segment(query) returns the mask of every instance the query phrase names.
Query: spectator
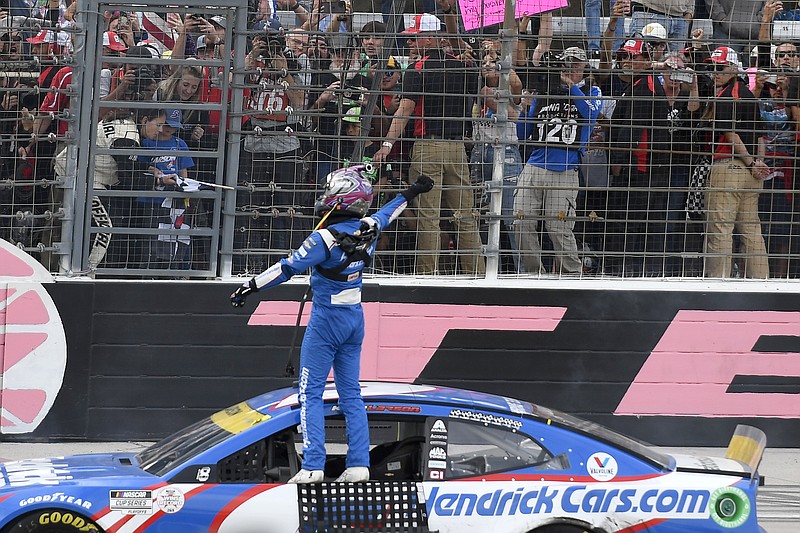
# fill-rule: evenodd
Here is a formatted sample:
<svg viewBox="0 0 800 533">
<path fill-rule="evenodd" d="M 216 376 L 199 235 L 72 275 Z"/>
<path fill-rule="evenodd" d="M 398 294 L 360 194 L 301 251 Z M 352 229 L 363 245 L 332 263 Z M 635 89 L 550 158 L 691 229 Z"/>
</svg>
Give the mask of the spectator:
<svg viewBox="0 0 800 533">
<path fill-rule="evenodd" d="M 102 55 L 112 57 L 119 57 L 127 50 L 127 46 L 115 32 L 108 31 L 103 33 L 102 51 Z M 100 82 L 99 95 L 101 99 L 105 97 L 110 93 L 112 81 L 113 73 L 112 65 L 108 63 L 103 63 L 100 74 Z"/>
<path fill-rule="evenodd" d="M 771 277 L 781 279 L 787 278 L 789 257 L 789 241 L 791 233 L 792 205 L 792 191 L 794 184 L 795 159 L 797 122 L 791 115 L 787 97 L 789 93 L 789 73 L 776 68 L 766 79 L 765 89 L 769 96 L 763 95 L 759 98 L 760 117 L 764 125 L 765 161 L 770 170 L 764 181 L 764 189 L 759 198 L 759 209 L 766 249 L 769 254 L 770 272 Z"/>
<path fill-rule="evenodd" d="M 378 61 L 381 57 L 383 46 L 384 33 L 386 32 L 386 25 L 378 21 L 370 21 L 363 25 L 358 38 L 361 48 L 361 53 L 362 75 L 366 76 L 371 78 L 370 69 L 374 69 Z"/>
<path fill-rule="evenodd" d="M 155 190 L 179 190 L 179 184 L 184 182 L 188 175 L 188 170 L 194 166 L 193 158 L 180 154 L 189 150 L 188 146 L 176 133 L 183 128 L 181 109 L 162 109 L 154 113 L 154 117 L 145 128 L 141 147 L 145 149 L 168 151 L 164 156 L 138 156 L 148 162 L 148 170 L 155 178 Z M 143 227 L 163 229 L 187 230 L 191 228 L 189 216 L 189 198 L 173 197 L 142 197 L 137 200 L 144 205 Z M 191 241 L 189 235 L 173 234 L 158 234 L 151 239 L 147 261 L 147 268 L 187 270 L 191 268 Z"/>
<path fill-rule="evenodd" d="M 663 67 L 663 60 L 668 51 L 672 46 L 672 42 L 668 42 L 666 29 L 660 23 L 649 23 L 643 27 L 640 31 L 637 31 L 635 35 L 641 35 L 641 39 L 646 43 L 650 50 L 650 54 L 653 62 L 653 68 L 658 68 Z M 685 47 L 681 46 L 680 48 L 673 51 L 680 51 Z"/>
<path fill-rule="evenodd" d="M 578 47 L 569 47 L 558 58 L 558 63 L 551 73 L 547 91 L 536 96 L 525 121 L 520 124 L 520 137 L 527 138 L 531 131 L 534 149 L 520 177 L 514 205 L 515 218 L 515 232 L 525 270 L 532 274 L 544 274 L 546 270 L 541 257 L 542 252 L 537 226 L 541 216 L 554 248 L 553 273 L 581 273 L 583 264 L 579 257 L 573 229 L 575 225 L 576 203 L 579 185 L 578 170 L 581 152 L 586 148 L 601 107 L 601 94 L 599 88 L 586 79 L 588 60 L 586 52 Z"/>
<path fill-rule="evenodd" d="M 126 48 L 133 47 L 138 43 L 135 34 L 139 33 L 138 22 L 138 17 L 134 14 L 124 12 L 116 11 L 110 14 L 107 26 L 107 32 L 111 32 L 118 36 L 119 40 L 124 44 Z"/>
<path fill-rule="evenodd" d="M 380 178 L 380 165 L 372 165 L 373 155 L 379 149 L 379 145 L 368 138 L 364 142 L 362 157 L 360 161 L 352 161 L 350 156 L 354 153 L 355 146 L 362 134 L 361 129 L 361 119 L 362 107 L 354 107 L 349 109 L 341 119 L 343 124 L 342 129 L 345 138 L 342 142 L 342 150 L 343 158 L 340 164 L 340 168 L 355 166 L 363 166 L 362 175 L 368 178 L 374 189 L 377 185 Z"/>
<path fill-rule="evenodd" d="M 309 40 L 310 72 L 320 72 L 329 69 L 330 63 L 330 58 L 328 42 L 324 36 L 316 35 L 312 35 Z"/>
<path fill-rule="evenodd" d="M 470 156 L 471 182 L 482 190 L 486 190 L 486 183 L 494 179 L 493 174 L 495 147 L 502 144 L 503 156 L 501 207 L 501 249 L 505 252 L 510 252 L 509 260 L 504 262 L 503 270 L 507 272 L 519 271 L 517 242 L 513 235 L 514 211 L 514 197 L 516 193 L 517 181 L 523 166 L 517 135 L 516 122 L 519 117 L 522 91 L 522 82 L 513 69 L 509 73 L 509 87 L 512 101 L 506 106 L 507 121 L 503 123 L 496 123 L 499 104 L 495 96 L 499 88 L 500 74 L 497 64 L 499 60 L 500 44 L 499 40 L 488 40 L 483 42 L 484 52 L 480 76 L 483 82 L 477 103 L 477 111 L 473 127 L 473 144 Z M 480 202 L 482 207 L 488 207 L 488 196 L 485 201 Z"/>
<path fill-rule="evenodd" d="M 713 40 L 719 44 L 723 44 L 738 53 L 749 48 L 758 38 L 760 30 L 760 22 L 762 18 L 763 0 L 704 0 L 709 14 L 712 20 L 713 32 Z"/>
<path fill-rule="evenodd" d="M 100 99 L 106 101 L 146 101 L 151 100 L 156 86 L 158 76 L 151 64 L 131 63 L 126 63 L 112 71 L 108 94 Z M 134 46 L 126 50 L 125 58 L 132 58 L 153 59 L 153 53 L 149 47 L 143 46 Z M 101 121 L 107 115 L 118 111 L 110 107 L 100 108 L 100 117 Z"/>
<path fill-rule="evenodd" d="M 692 132 L 700 118 L 701 110 L 697 75 L 691 69 L 687 69 L 682 54 L 670 52 L 664 60 L 666 70 L 663 76 L 663 86 L 668 107 L 669 179 L 669 189 L 667 205 L 667 233 L 666 250 L 667 254 L 665 275 L 681 276 L 684 272 L 682 256 L 685 246 L 686 228 L 685 224 L 686 216 L 685 209 L 687 192 L 689 185 L 689 173 L 693 149 Z"/>
<path fill-rule="evenodd" d="M 713 159 L 706 198 L 708 224 L 706 244 L 705 276 L 719 278 L 730 278 L 731 272 L 734 227 L 739 232 L 745 263 L 743 276 L 762 280 L 769 276 L 768 262 L 758 214 L 758 201 L 764 179 L 769 171 L 759 147 L 760 115 L 757 102 L 744 81 L 739 78 L 741 63 L 735 50 L 729 47 L 717 47 L 709 60 L 714 65 L 713 76 L 717 92 L 708 112 L 713 121 Z"/>
<path fill-rule="evenodd" d="M 641 39 L 629 39 L 618 52 L 617 58 L 623 69 L 632 71 L 632 83 L 617 101 L 610 123 L 610 141 L 611 185 L 615 190 L 611 196 L 608 216 L 619 222 L 610 225 L 606 243 L 606 269 L 610 274 L 634 276 L 662 276 L 666 236 L 666 218 L 669 180 L 667 146 L 668 110 L 663 87 L 651 69 L 653 58 L 651 48 Z"/>
<path fill-rule="evenodd" d="M 416 270 L 418 274 L 437 274 L 439 263 L 441 213 L 443 207 L 452 212 L 457 232 L 456 236 L 462 272 L 469 275 L 484 275 L 485 263 L 480 254 L 481 243 L 478 232 L 473 192 L 469 189 L 469 171 L 464 140 L 468 134 L 466 118 L 471 117 L 472 97 L 477 94 L 477 81 L 463 61 L 442 51 L 440 35 L 441 23 L 435 16 L 426 13 L 415 16 L 410 27 L 405 30 L 411 55 L 420 57 L 412 69 L 407 70 L 403 82 L 403 95 L 387 136 L 374 159 L 377 163 L 384 161 L 392 149 L 395 141 L 400 138 L 410 117 L 414 116 L 414 140 L 409 178 L 414 180 L 421 175 L 431 176 L 435 183 L 433 191 L 420 200 L 418 208 L 418 254 Z"/>
<path fill-rule="evenodd" d="M 168 78 L 161 82 L 153 96 L 154 101 L 164 101 L 190 103 L 200 103 L 200 93 L 199 89 L 203 79 L 203 71 L 202 67 L 191 65 L 182 65 Z M 201 109 L 187 109 L 181 119 L 183 126 L 177 133 L 192 150 L 208 150 L 215 149 L 217 144 L 216 136 L 206 135 L 205 129 L 209 123 L 209 112 Z M 204 168 L 204 172 L 212 172 L 214 168 L 212 159 L 211 165 Z"/>
<path fill-rule="evenodd" d="M 314 166 L 312 172 L 315 178 L 317 188 L 321 188 L 327 175 L 338 167 L 338 162 L 351 154 L 342 153 L 340 141 L 342 133 L 339 129 L 341 125 L 339 118 L 351 108 L 360 106 L 370 81 L 360 73 L 359 52 L 354 46 L 354 41 L 345 34 L 327 36 L 331 55 L 331 62 L 328 71 L 318 72 L 313 78 L 312 84 L 315 88 L 309 98 L 318 136 L 316 140 L 316 150 L 312 159 Z"/>
<path fill-rule="evenodd" d="M 251 187 L 250 191 L 237 193 L 237 206 L 238 210 L 270 209 L 269 216 L 253 217 L 248 214 L 237 218 L 239 229 L 235 235 L 235 248 L 265 249 L 270 250 L 263 256 L 234 257 L 234 271 L 238 273 L 261 271 L 280 257 L 285 256 L 306 233 L 302 223 L 293 213 L 300 214 L 301 199 L 302 163 L 301 143 L 296 131 L 300 126 L 300 117 L 293 109 L 301 109 L 305 96 L 303 88 L 298 84 L 297 65 L 289 62 L 284 54 L 285 42 L 281 34 L 271 30 L 255 36 L 252 49 L 246 59 L 246 67 L 255 72 L 248 77 L 247 84 L 257 86 L 246 95 L 245 110 L 249 115 L 242 127 L 245 132 L 240 153 L 240 168 L 239 183 Z"/>
<path fill-rule="evenodd" d="M 776 66 L 796 71 L 800 70 L 800 52 L 798 52 L 797 45 L 793 42 L 780 42 L 776 44 L 773 63 Z"/>
<path fill-rule="evenodd" d="M 584 9 L 586 30 L 588 38 L 589 58 L 590 62 L 595 62 L 600 63 L 601 47 L 600 20 L 601 20 L 602 4 L 602 0 L 586 0 Z M 610 45 L 615 49 L 619 46 L 617 42 L 621 42 L 625 35 L 624 17 L 622 22 L 611 29 L 611 35 L 605 35 L 604 39 L 612 37 L 614 42 Z M 631 11 L 631 0 L 610 0 L 609 7 L 613 14 L 615 6 L 620 5 L 616 11 L 620 12 L 623 17 L 630 15 Z M 592 68 L 596 68 L 596 64 L 592 64 Z"/>
<path fill-rule="evenodd" d="M 284 51 L 288 58 L 292 58 L 297 62 L 298 68 L 298 80 L 300 85 L 306 89 L 310 86 L 312 71 L 310 58 L 308 54 L 309 50 L 309 33 L 297 29 L 293 29 L 286 33 L 286 50 Z"/>
<path fill-rule="evenodd" d="M 135 162 L 130 156 L 130 149 L 139 147 L 140 140 L 137 122 L 132 112 L 107 117 L 98 123 L 96 137 L 97 148 L 120 150 L 115 155 L 97 154 L 94 159 L 92 171 L 93 187 L 94 191 L 103 191 L 115 188 L 123 181 L 129 181 L 133 178 Z M 108 262 L 119 269 L 133 266 L 122 262 L 127 255 L 128 236 L 120 234 L 115 237 L 108 231 L 100 231 L 93 235 L 87 263 L 89 274 L 94 278 L 94 272 L 105 258 L 112 239 L 119 240 L 120 245 L 113 248 Z M 95 192 L 91 197 L 91 222 L 93 227 L 105 230 L 112 228 L 114 221 L 129 221 L 131 216 L 130 209 L 130 198 L 98 196 Z M 55 170 L 57 176 L 64 177 L 68 176 L 67 161 L 69 147 L 65 147 L 55 156 Z M 139 172 L 143 170 L 140 165 Z"/>
<path fill-rule="evenodd" d="M 683 49 L 689 36 L 689 26 L 693 17 L 695 8 L 694 0 L 631 0 L 631 21 L 628 32 L 632 35 L 640 32 L 644 38 L 648 38 L 647 27 L 651 24 L 656 23 L 663 32 L 663 36 L 657 36 L 668 43 L 668 48 L 673 51 L 679 51 Z"/>
</svg>

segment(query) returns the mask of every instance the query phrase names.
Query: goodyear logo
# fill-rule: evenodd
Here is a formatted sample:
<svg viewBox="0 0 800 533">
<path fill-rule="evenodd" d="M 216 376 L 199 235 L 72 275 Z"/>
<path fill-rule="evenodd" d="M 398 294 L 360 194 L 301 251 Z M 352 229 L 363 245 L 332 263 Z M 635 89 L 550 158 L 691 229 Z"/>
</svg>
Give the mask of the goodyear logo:
<svg viewBox="0 0 800 533">
<path fill-rule="evenodd" d="M 666 516 L 679 516 L 683 518 L 707 518 L 710 496 L 709 490 L 588 488 L 585 484 L 567 487 L 553 487 L 545 486 L 535 489 L 520 487 L 513 490 L 500 489 L 487 493 L 440 492 L 438 487 L 433 487 L 428 499 L 430 512 L 439 516 L 501 516 L 541 514 L 569 514 L 643 513 Z"/>
</svg>

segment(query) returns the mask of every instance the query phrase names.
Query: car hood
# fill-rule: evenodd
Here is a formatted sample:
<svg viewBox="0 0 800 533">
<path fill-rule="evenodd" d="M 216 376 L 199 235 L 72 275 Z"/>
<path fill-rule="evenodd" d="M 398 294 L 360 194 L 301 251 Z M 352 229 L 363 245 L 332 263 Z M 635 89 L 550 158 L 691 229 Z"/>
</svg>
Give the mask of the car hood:
<svg viewBox="0 0 800 533">
<path fill-rule="evenodd" d="M 44 485 L 53 486 L 73 484 L 80 480 L 126 476 L 155 477 L 138 468 L 134 454 L 124 453 L 116 454 L 93 454 L 14 461 L 4 463 L 0 463 L 0 489 L 16 488 L 35 485 Z"/>
<path fill-rule="evenodd" d="M 736 460 L 719 457 L 700 456 L 681 454 L 670 454 L 676 459 L 676 470 L 717 474 L 723 474 L 734 475 L 744 477 L 749 477 L 753 474 L 748 466 Z"/>
</svg>

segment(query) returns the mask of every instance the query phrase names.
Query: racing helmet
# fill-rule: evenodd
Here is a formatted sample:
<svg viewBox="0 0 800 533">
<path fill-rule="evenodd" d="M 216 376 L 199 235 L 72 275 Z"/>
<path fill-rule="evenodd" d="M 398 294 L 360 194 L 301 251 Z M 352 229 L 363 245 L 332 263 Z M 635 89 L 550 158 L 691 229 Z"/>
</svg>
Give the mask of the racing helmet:
<svg viewBox="0 0 800 533">
<path fill-rule="evenodd" d="M 371 206 L 373 195 L 373 188 L 367 176 L 365 166 L 357 165 L 336 170 L 328 174 L 324 191 L 316 203 L 314 209 L 316 215 L 320 216 L 331 210 L 345 214 L 361 217 L 365 216 Z"/>
</svg>

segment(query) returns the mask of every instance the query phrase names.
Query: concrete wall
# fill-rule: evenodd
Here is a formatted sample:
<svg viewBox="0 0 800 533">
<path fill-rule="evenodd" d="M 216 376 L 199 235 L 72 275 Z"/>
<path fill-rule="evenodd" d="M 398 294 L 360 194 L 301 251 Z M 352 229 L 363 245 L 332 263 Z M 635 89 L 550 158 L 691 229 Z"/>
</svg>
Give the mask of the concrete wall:
<svg viewBox="0 0 800 533">
<path fill-rule="evenodd" d="M 521 398 L 586 417 L 658 445 L 724 446 L 737 423 L 748 423 L 766 430 L 772 446 L 795 446 L 800 439 L 800 303 L 797 292 L 786 293 L 747 283 L 728 285 L 734 290 L 706 289 L 688 284 L 626 282 L 609 288 L 558 288 L 565 286 L 506 281 L 500 287 L 473 283 L 400 286 L 398 280 L 366 284 L 364 296 L 367 330 L 362 363 L 362 378 L 421 382 L 469 388 Z M 24 388 L 32 398 L 36 379 L 45 382 L 59 376 L 59 356 L 51 348 L 22 384 L 10 371 L 28 359 L 6 349 L 2 401 L 2 438 L 14 440 L 81 439 L 104 440 L 145 440 L 158 438 L 219 409 L 293 380 L 283 376 L 304 284 L 285 285 L 254 298 L 242 309 L 233 309 L 226 300 L 235 285 L 221 282 L 118 282 L 60 281 L 43 285 L 52 301 L 66 339 L 66 362 L 52 407 L 42 403 L 41 421 L 23 431 L 24 403 L 12 401 Z M 10 323 L 21 315 L 7 297 L 3 321 Z M 5 345 L 11 342 L 13 327 L 7 324 Z"/>
</svg>

